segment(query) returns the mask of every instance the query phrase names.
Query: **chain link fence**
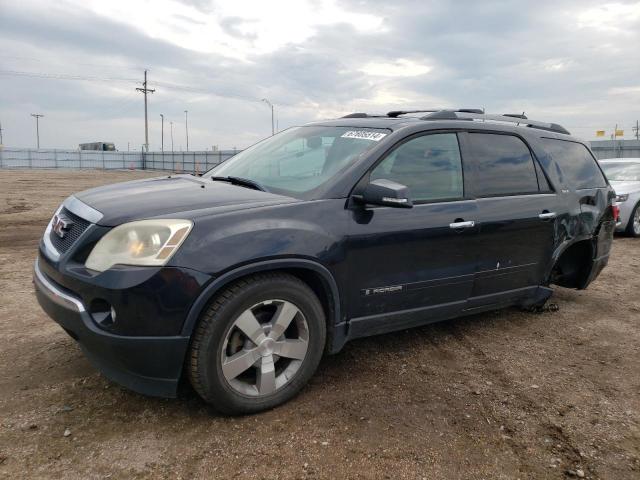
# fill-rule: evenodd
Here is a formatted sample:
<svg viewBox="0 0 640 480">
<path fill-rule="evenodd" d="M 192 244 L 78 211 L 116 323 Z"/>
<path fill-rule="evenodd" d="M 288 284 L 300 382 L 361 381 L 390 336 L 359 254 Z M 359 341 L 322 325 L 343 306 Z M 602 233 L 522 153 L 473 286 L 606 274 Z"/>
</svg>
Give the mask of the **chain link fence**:
<svg viewBox="0 0 640 480">
<path fill-rule="evenodd" d="M 140 169 L 163 170 L 198 174 L 202 173 L 235 155 L 239 151 L 233 150 L 207 151 L 123 152 L 79 150 L 39 149 L 0 148 L 0 168 L 48 168 L 71 169 Z"/>
</svg>

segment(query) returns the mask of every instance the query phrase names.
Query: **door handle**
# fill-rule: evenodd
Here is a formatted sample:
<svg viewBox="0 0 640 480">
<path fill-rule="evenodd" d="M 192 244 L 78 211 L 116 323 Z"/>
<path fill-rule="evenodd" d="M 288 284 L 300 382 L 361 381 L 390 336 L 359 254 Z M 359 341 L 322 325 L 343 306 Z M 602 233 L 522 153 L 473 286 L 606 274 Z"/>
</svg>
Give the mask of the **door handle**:
<svg viewBox="0 0 640 480">
<path fill-rule="evenodd" d="M 546 211 L 540 214 L 539 213 L 539 218 L 543 220 L 548 220 L 556 218 L 556 213 L 554 212 L 546 212 Z"/>
<path fill-rule="evenodd" d="M 458 221 L 456 222 L 448 224 L 451 229 L 458 229 L 473 228 L 475 225 L 475 221 Z"/>
</svg>

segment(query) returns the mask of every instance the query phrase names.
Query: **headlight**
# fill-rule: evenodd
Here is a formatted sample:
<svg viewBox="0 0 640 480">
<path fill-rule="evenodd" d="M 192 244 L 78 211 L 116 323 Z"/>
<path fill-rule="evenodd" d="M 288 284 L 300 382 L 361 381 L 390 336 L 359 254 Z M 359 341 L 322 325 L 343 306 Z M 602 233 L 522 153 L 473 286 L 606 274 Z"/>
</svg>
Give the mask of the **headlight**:
<svg viewBox="0 0 640 480">
<path fill-rule="evenodd" d="M 624 202 L 628 200 L 629 194 L 619 194 L 621 195 L 616 195 L 616 202 Z"/>
<path fill-rule="evenodd" d="M 160 266 L 166 264 L 185 239 L 193 226 L 192 222 L 188 220 L 164 219 L 144 220 L 127 223 L 116 227 L 105 235 L 92 250 L 85 264 L 87 268 L 102 272 L 117 264 L 144 266 Z"/>
</svg>

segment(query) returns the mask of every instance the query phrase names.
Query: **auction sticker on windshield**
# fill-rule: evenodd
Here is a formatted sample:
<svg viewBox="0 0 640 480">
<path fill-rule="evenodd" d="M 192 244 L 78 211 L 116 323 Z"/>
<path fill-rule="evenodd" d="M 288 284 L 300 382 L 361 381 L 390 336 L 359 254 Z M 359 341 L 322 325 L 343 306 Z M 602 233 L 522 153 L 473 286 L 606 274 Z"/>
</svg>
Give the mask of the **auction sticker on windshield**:
<svg viewBox="0 0 640 480">
<path fill-rule="evenodd" d="M 347 131 L 340 137 L 344 138 L 348 138 L 361 139 L 375 141 L 379 141 L 387 135 L 386 133 L 375 132 L 371 131 Z"/>
</svg>

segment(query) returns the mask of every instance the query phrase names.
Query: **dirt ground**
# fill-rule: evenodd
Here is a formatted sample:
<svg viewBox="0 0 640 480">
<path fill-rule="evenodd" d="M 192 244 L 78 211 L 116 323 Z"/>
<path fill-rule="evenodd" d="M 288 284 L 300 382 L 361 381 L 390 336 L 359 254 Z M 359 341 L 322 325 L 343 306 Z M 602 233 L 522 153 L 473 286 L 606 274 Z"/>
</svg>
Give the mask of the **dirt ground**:
<svg viewBox="0 0 640 480">
<path fill-rule="evenodd" d="M 127 391 L 106 380 L 91 367 L 73 340 L 41 311 L 34 296 L 31 275 L 38 241 L 54 209 L 68 194 L 88 187 L 151 175 L 145 172 L 55 171 L 0 171 L 0 469 L 0 478 L 219 478 L 530 479 L 563 478 L 640 479 L 640 241 L 617 237 L 609 267 L 586 292 L 557 289 L 553 299 L 560 311 L 535 314 L 506 310 L 356 341 L 348 345 L 340 354 L 324 359 L 315 377 L 297 398 L 276 410 L 253 416 L 230 418 L 217 416 L 188 388 L 175 400 L 149 398 Z"/>
</svg>

